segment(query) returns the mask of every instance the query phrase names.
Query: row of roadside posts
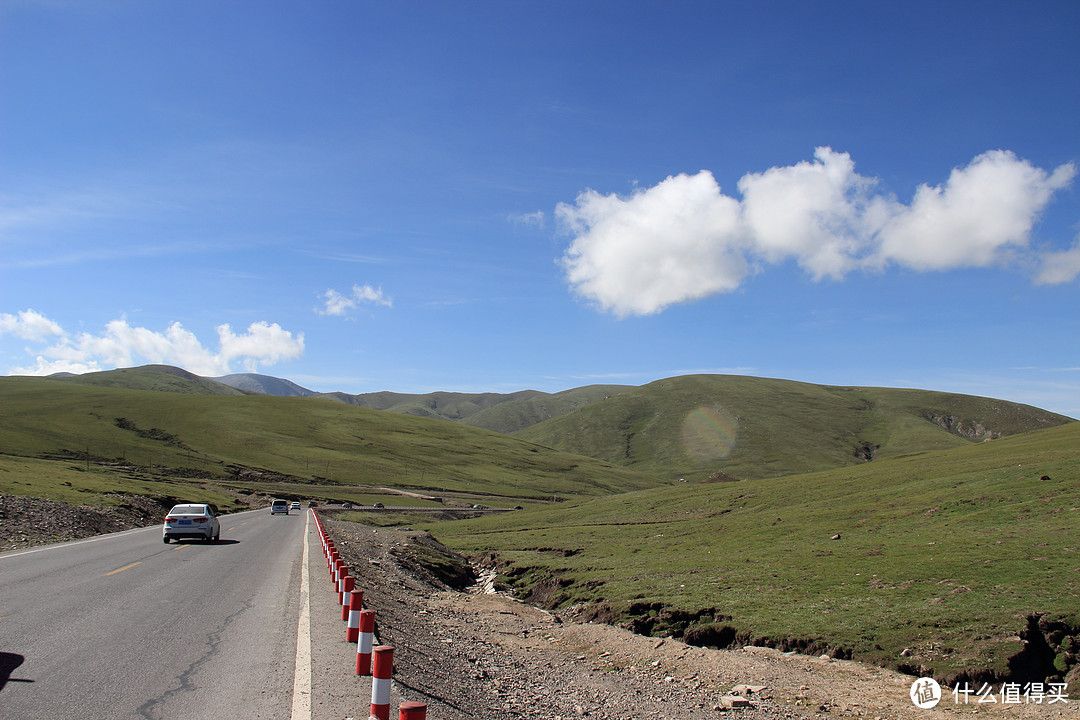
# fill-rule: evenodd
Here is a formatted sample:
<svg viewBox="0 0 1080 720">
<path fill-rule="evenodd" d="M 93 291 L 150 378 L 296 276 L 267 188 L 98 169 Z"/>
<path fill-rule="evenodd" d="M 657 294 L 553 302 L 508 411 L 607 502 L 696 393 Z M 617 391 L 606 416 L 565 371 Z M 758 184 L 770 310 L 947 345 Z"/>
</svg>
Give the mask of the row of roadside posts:
<svg viewBox="0 0 1080 720">
<path fill-rule="evenodd" d="M 375 617 L 374 610 L 363 608 L 363 591 L 355 587 L 355 579 L 351 575 L 348 567 L 340 556 L 317 514 L 311 510 L 316 525 L 332 580 L 336 588 L 341 609 L 341 619 L 346 622 L 346 642 L 357 642 L 356 675 L 372 677 L 370 718 L 376 720 L 390 720 L 390 702 L 394 647 L 387 645 L 373 646 Z M 426 704 L 418 702 L 404 702 L 399 705 L 398 720 L 426 720 Z"/>
</svg>

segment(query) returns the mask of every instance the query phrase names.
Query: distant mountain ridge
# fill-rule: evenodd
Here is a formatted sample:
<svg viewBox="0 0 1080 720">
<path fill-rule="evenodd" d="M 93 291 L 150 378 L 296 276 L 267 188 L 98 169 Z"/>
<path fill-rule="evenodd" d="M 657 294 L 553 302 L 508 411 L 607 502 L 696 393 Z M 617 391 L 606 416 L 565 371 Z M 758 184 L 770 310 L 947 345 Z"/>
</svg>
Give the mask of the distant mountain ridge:
<svg viewBox="0 0 1080 720">
<path fill-rule="evenodd" d="M 289 380 L 255 373 L 241 373 L 217 377 L 206 378 L 240 390 L 281 397 L 309 397 L 319 394 Z"/>
<path fill-rule="evenodd" d="M 554 393 L 526 390 L 509 393 L 465 393 L 442 391 L 423 394 L 414 394 L 385 391 L 357 394 L 338 392 L 322 393 L 305 388 L 289 380 L 253 373 L 241 373 L 207 379 L 244 391 L 283 397 L 316 397 L 329 399 L 360 407 L 457 422 L 510 434 L 633 387 L 622 385 L 592 385 Z"/>
</svg>

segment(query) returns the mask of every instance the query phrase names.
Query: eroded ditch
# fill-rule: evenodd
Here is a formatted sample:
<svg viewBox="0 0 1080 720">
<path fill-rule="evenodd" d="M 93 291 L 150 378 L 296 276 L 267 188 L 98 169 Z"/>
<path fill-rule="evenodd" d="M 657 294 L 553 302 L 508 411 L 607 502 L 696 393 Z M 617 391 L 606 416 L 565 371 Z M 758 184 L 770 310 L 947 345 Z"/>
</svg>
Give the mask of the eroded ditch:
<svg viewBox="0 0 1080 720">
<path fill-rule="evenodd" d="M 566 615 L 576 621 L 604 623 L 623 628 L 645 637 L 672 638 L 693 646 L 720 650 L 756 646 L 772 648 L 779 651 L 872 663 L 916 677 L 931 676 L 950 686 L 966 682 L 977 687 L 987 683 L 994 685 L 1005 683 L 1057 683 L 1080 680 L 1080 624 L 1038 613 L 1029 614 L 1017 634 L 1023 644 L 1021 650 L 1007 659 L 1005 672 L 983 667 L 972 667 L 942 673 L 906 658 L 902 648 L 896 649 L 895 660 L 882 662 L 879 657 L 863 657 L 854 649 L 826 638 L 791 635 L 763 635 L 741 627 L 735 618 L 714 607 L 688 610 L 645 600 L 631 602 L 624 609 L 618 609 L 602 597 L 602 581 L 589 581 L 586 588 L 571 577 L 552 573 L 545 568 L 513 565 L 502 561 L 496 553 L 487 553 L 482 557 L 473 559 L 483 567 L 497 570 L 495 588 L 536 607 Z M 588 594 L 596 600 L 576 603 L 573 598 Z"/>
</svg>

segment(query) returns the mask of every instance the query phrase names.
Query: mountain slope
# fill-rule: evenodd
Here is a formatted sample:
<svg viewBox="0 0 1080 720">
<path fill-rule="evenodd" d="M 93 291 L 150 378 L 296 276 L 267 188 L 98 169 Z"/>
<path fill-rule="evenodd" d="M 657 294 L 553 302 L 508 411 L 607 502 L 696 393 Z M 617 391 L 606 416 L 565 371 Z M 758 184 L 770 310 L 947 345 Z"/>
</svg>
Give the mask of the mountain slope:
<svg viewBox="0 0 1080 720">
<path fill-rule="evenodd" d="M 243 390 L 231 387 L 211 379 L 201 377 L 180 368 L 166 365 L 148 365 L 138 367 L 117 369 L 106 371 L 72 375 L 55 376 L 49 379 L 70 384 L 192 394 L 225 395 L 238 395 L 247 394 Z"/>
<path fill-rule="evenodd" d="M 61 460 L 66 467 L 75 458 L 115 465 L 157 466 L 176 476 L 234 480 L 239 466 L 286 476 L 293 482 L 330 482 L 343 485 L 386 486 L 519 498 L 601 494 L 655 486 L 659 483 L 650 476 L 589 458 L 542 447 L 501 434 L 464 425 L 371 410 L 313 398 L 282 398 L 263 395 L 215 395 L 128 389 L 73 382 L 67 379 L 0 377 L 0 402 L 6 421 L 0 425 L 0 455 Z M 0 471 L 0 493 L 6 476 Z"/>
<path fill-rule="evenodd" d="M 490 393 L 474 393 L 438 392 L 423 394 L 411 394 L 388 392 L 380 392 L 352 395 L 340 392 L 320 394 L 321 396 L 355 406 L 423 417 L 453 421 L 461 421 L 498 404 L 530 399 L 544 394 L 537 391 L 525 390 L 510 394 Z"/>
<path fill-rule="evenodd" d="M 580 408 L 609 397 L 630 388 L 632 386 L 614 385 L 591 385 L 572 389 L 553 394 L 539 393 L 531 397 L 511 398 L 465 417 L 461 421 L 466 424 L 505 433 L 513 433 L 527 428 L 549 419 L 561 416 Z"/>
<path fill-rule="evenodd" d="M 217 377 L 208 379 L 245 391 L 281 397 L 307 397 L 317 395 L 315 391 L 310 390 L 288 380 L 254 373 L 241 373 Z"/>
<path fill-rule="evenodd" d="M 738 376 L 699 375 L 669 378 L 623 392 L 515 433 L 521 439 L 649 472 L 660 477 L 700 480 L 712 477 L 761 478 L 860 464 L 870 459 L 959 446 L 996 437 L 1069 423 L 1072 419 L 1032 407 L 993 399 L 917 390 L 829 387 L 789 381 Z"/>
</svg>

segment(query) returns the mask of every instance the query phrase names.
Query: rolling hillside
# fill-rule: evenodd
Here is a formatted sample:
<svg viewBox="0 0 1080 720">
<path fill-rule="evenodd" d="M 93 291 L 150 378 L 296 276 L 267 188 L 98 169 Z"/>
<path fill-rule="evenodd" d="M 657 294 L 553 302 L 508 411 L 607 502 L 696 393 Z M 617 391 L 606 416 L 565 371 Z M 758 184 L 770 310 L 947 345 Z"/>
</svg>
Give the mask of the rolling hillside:
<svg viewBox="0 0 1080 720">
<path fill-rule="evenodd" d="M 0 402 L 5 418 L 0 427 L 0 465 L 12 457 L 59 463 L 58 467 L 75 466 L 88 474 L 110 472 L 108 468 L 142 468 L 143 475 L 191 480 L 246 482 L 250 487 L 268 481 L 335 486 L 337 495 L 349 487 L 390 486 L 513 501 L 529 498 L 620 492 L 654 486 L 659 482 L 645 474 L 539 446 L 501 434 L 457 424 L 365 409 L 320 399 L 203 393 L 209 383 L 152 368 L 83 379 L 106 381 L 96 384 L 57 378 L 0 378 Z M 44 467 L 35 478 L 15 480 L 19 473 L 0 472 L 0 492 L 34 496 L 50 474 Z M 113 387 L 117 376 L 138 387 L 166 388 L 168 392 Z"/>
<path fill-rule="evenodd" d="M 253 373 L 241 373 L 217 377 L 207 379 L 244 391 L 281 397 L 309 397 L 319 394 L 290 381 L 270 376 Z"/>
<path fill-rule="evenodd" d="M 789 381 L 739 376 L 701 375 L 672 378 L 629 389 L 515 433 L 521 439 L 650 473 L 660 477 L 694 480 L 763 478 L 861 464 L 871 460 L 930 450 L 958 447 L 1027 431 L 1070 423 L 1072 419 L 1033 407 L 986 398 L 927 391 L 879 388 L 829 387 Z"/>
<path fill-rule="evenodd" d="M 177 367 L 162 365 L 151 365 L 133 368 L 125 368 L 77 375 L 65 374 L 50 379 L 77 385 L 131 389 L 188 394 L 228 395 L 243 395 L 252 393 L 223 384 L 212 379 L 204 378 Z"/>
<path fill-rule="evenodd" d="M 471 393 L 437 392 L 422 394 L 387 392 L 352 394 L 341 392 L 317 393 L 287 380 L 253 373 L 242 373 L 210 379 L 245 391 L 284 397 L 316 396 L 366 408 L 458 422 L 503 433 L 512 433 L 548 419 L 562 415 L 631 387 L 620 385 L 593 385 L 552 393 L 528 390 L 511 393 Z"/>
</svg>

